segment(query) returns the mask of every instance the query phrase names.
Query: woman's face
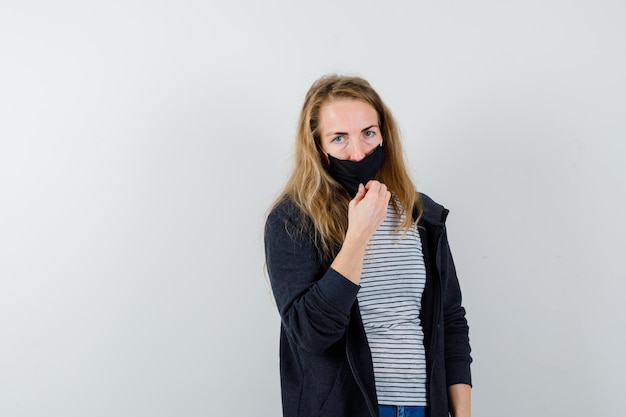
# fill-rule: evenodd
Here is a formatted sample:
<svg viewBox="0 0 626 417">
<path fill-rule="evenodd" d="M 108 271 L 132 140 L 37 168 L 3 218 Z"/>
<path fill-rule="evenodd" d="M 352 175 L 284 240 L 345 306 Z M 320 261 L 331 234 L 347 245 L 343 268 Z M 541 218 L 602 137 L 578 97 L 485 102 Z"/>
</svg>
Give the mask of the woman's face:
<svg viewBox="0 0 626 417">
<path fill-rule="evenodd" d="M 339 159 L 355 161 L 359 161 L 372 152 L 382 141 L 379 125 L 378 115 L 375 109 L 369 104 L 363 101 L 350 99 L 340 99 L 326 102 L 321 106 L 319 115 L 320 123 L 319 127 L 321 147 L 325 153 Z"/>
</svg>

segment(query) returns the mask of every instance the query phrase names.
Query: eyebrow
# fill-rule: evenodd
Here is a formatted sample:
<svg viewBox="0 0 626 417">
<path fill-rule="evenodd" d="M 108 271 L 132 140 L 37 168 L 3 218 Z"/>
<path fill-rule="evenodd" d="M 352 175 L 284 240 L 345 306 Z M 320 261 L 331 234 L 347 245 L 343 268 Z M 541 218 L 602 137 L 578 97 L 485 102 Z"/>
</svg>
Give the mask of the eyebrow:
<svg viewBox="0 0 626 417">
<path fill-rule="evenodd" d="M 327 134 L 326 137 L 333 136 L 346 135 L 349 133 L 345 132 L 331 132 Z M 372 128 L 378 128 L 380 127 L 376 124 L 372 125 L 371 125 L 361 130 L 361 132 L 364 132 L 369 130 Z"/>
</svg>

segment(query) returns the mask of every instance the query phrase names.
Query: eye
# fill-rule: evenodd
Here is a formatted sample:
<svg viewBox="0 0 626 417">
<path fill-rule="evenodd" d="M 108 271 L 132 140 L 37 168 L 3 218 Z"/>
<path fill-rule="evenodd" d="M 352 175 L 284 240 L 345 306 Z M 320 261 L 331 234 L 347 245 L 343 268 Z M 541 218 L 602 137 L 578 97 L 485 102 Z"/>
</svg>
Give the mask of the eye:
<svg viewBox="0 0 626 417">
<path fill-rule="evenodd" d="M 375 136 L 375 132 L 370 130 L 369 130 L 365 132 L 364 133 L 365 137 L 366 137 L 370 138 Z"/>
<path fill-rule="evenodd" d="M 343 136 L 338 136 L 334 138 L 333 138 L 331 142 L 334 143 L 341 143 L 345 140 Z"/>
</svg>

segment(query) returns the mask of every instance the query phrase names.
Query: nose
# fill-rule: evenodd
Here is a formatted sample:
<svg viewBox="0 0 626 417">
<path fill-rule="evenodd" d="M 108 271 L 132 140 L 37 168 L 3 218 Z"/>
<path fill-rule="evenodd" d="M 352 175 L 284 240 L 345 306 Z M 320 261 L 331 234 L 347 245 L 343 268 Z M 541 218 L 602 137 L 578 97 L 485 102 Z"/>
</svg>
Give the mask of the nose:
<svg viewBox="0 0 626 417">
<path fill-rule="evenodd" d="M 363 159 L 366 155 L 364 151 L 362 142 L 358 140 L 351 140 L 349 146 L 349 153 L 348 158 L 349 160 L 357 162 Z"/>
</svg>

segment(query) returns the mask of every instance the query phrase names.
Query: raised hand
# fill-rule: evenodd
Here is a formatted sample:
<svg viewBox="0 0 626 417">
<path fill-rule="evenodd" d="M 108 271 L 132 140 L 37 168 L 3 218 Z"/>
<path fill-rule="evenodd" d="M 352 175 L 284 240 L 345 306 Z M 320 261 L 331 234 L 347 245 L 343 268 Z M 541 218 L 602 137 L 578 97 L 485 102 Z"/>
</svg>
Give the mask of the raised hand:
<svg viewBox="0 0 626 417">
<path fill-rule="evenodd" d="M 348 229 L 347 234 L 352 234 L 361 239 L 365 239 L 365 245 L 386 217 L 387 209 L 391 194 L 387 189 L 386 185 L 375 180 L 371 180 L 365 186 L 360 185 L 356 195 L 349 205 L 348 214 Z"/>
<path fill-rule="evenodd" d="M 386 186 L 378 181 L 372 179 L 364 187 L 361 183 L 354 199 L 349 203 L 348 214 L 348 228 L 342 248 L 331 265 L 331 267 L 354 283 L 359 285 L 365 249 L 371 237 L 384 220 L 387 212 L 387 208 L 391 195 Z"/>
</svg>

